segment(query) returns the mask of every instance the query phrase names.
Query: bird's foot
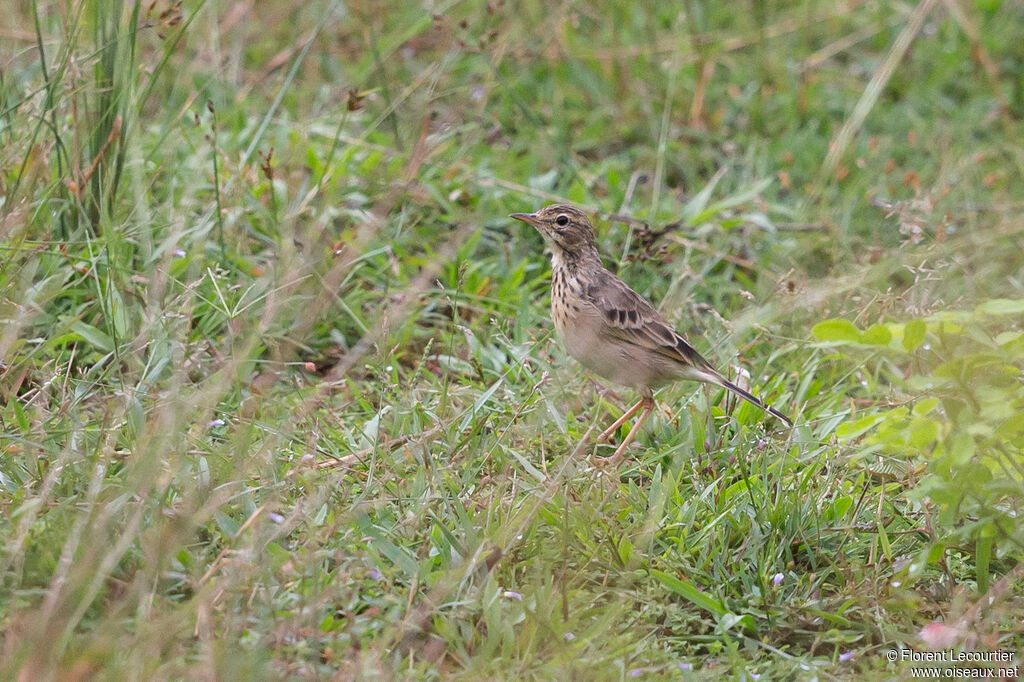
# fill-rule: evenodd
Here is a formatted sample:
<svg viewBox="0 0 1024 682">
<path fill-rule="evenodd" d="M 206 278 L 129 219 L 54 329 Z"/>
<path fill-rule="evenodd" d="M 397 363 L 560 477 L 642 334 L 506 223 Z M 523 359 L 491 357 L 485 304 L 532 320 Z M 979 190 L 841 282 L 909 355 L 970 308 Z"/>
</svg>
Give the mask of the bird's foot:
<svg viewBox="0 0 1024 682">
<path fill-rule="evenodd" d="M 600 457 L 594 456 L 593 460 L 598 466 L 603 468 L 608 467 L 615 467 L 624 458 L 618 451 L 614 454 L 607 457 Z"/>
<path fill-rule="evenodd" d="M 619 428 L 638 411 L 642 408 L 647 408 L 646 399 L 641 399 L 635 404 L 621 415 L 616 421 L 598 436 L 596 440 L 599 443 L 605 441 L 618 431 Z"/>
</svg>

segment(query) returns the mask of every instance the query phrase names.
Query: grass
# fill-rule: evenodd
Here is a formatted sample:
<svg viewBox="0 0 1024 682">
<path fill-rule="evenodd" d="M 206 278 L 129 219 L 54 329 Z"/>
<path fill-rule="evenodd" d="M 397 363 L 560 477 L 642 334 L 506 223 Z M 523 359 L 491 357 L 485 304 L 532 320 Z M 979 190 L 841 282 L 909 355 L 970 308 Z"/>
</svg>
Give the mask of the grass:
<svg viewBox="0 0 1024 682">
<path fill-rule="evenodd" d="M 0 36 L 0 489 L 1 676 L 20 679 L 447 678 L 901 678 L 910 673 L 885 652 L 950 646 L 1021 653 L 1024 474 L 1021 301 L 1024 107 L 1020 6 L 1010 2 L 801 2 L 646 6 L 604 2 L 385 3 L 120 2 L 18 3 Z M 718 391 L 682 384 L 663 389 L 656 413 L 617 472 L 594 467 L 589 439 L 634 399 L 579 369 L 554 340 L 546 308 L 548 267 L 539 238 L 505 216 L 560 200 L 594 212 L 605 263 L 651 300 L 718 366 L 749 371 L 751 387 L 798 422 L 791 432 Z M 954 632 L 947 646 L 929 635 L 939 622 Z"/>
</svg>

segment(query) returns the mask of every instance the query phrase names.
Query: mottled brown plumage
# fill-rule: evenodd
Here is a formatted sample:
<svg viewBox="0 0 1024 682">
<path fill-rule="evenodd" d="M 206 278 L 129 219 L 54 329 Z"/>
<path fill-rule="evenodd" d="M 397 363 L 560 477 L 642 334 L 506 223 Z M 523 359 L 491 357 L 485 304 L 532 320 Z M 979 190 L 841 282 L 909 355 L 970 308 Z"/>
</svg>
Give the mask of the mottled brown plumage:
<svg viewBox="0 0 1024 682">
<path fill-rule="evenodd" d="M 511 217 L 534 226 L 541 234 L 550 248 L 552 265 L 551 310 L 556 333 L 571 356 L 596 373 L 616 383 L 635 388 L 642 398 L 600 436 L 599 441 L 609 437 L 628 419 L 639 410 L 643 411 L 609 461 L 618 460 L 654 407 L 653 392 L 664 385 L 683 379 L 713 384 L 725 388 L 791 425 L 786 416 L 726 379 L 662 318 L 652 305 L 602 265 L 592 226 L 586 214 L 568 205 L 551 205 L 531 214 L 515 213 Z"/>
</svg>

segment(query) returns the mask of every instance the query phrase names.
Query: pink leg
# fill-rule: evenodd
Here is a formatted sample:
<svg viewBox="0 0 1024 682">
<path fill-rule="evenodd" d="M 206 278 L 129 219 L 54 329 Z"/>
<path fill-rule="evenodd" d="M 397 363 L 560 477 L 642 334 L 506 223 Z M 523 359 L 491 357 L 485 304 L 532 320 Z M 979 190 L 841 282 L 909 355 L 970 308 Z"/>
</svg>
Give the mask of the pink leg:
<svg viewBox="0 0 1024 682">
<path fill-rule="evenodd" d="M 635 414 L 640 409 L 644 403 L 644 399 L 640 399 L 635 405 L 630 408 L 608 428 L 597 437 L 597 442 L 602 442 L 607 439 L 617 431 L 619 427 Z"/>
<path fill-rule="evenodd" d="M 643 398 L 639 404 L 643 406 L 643 410 L 624 439 L 613 454 L 613 455 L 607 458 L 599 458 L 601 462 L 611 465 L 617 464 L 622 458 L 625 451 L 636 435 L 640 427 L 653 411 L 654 403 L 653 398 Z"/>
</svg>

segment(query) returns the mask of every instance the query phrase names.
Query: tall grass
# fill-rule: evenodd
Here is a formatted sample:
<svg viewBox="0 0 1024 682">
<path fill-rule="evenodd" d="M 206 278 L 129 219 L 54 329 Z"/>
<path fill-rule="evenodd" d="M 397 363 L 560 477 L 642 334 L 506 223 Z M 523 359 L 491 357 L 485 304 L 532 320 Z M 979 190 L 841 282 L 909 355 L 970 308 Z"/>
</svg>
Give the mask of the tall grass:
<svg viewBox="0 0 1024 682">
<path fill-rule="evenodd" d="M 1019 7 L 840 3 L 754 3 L 749 13 L 697 2 L 657 8 L 610 3 L 447 3 L 428 10 L 411 3 L 121 3 L 18 4 L 0 50 L 0 445 L 2 677 L 11 679 L 336 677 L 593 678 L 766 675 L 775 678 L 908 674 L 883 651 L 922 644 L 920 629 L 942 619 L 972 646 L 1020 651 L 1019 434 L 1011 425 L 1019 407 L 1020 194 Z M 776 432 L 757 410 L 691 385 L 673 386 L 620 471 L 595 469 L 591 439 L 633 396 L 600 387 L 554 343 L 545 309 L 547 272 L 539 240 L 504 217 L 559 199 L 595 212 L 606 263 L 651 299 L 720 367 L 742 366 L 758 391 L 799 418 L 792 432 Z M 987 369 L 980 379 L 959 365 L 954 383 L 943 367 L 967 356 Z"/>
</svg>

